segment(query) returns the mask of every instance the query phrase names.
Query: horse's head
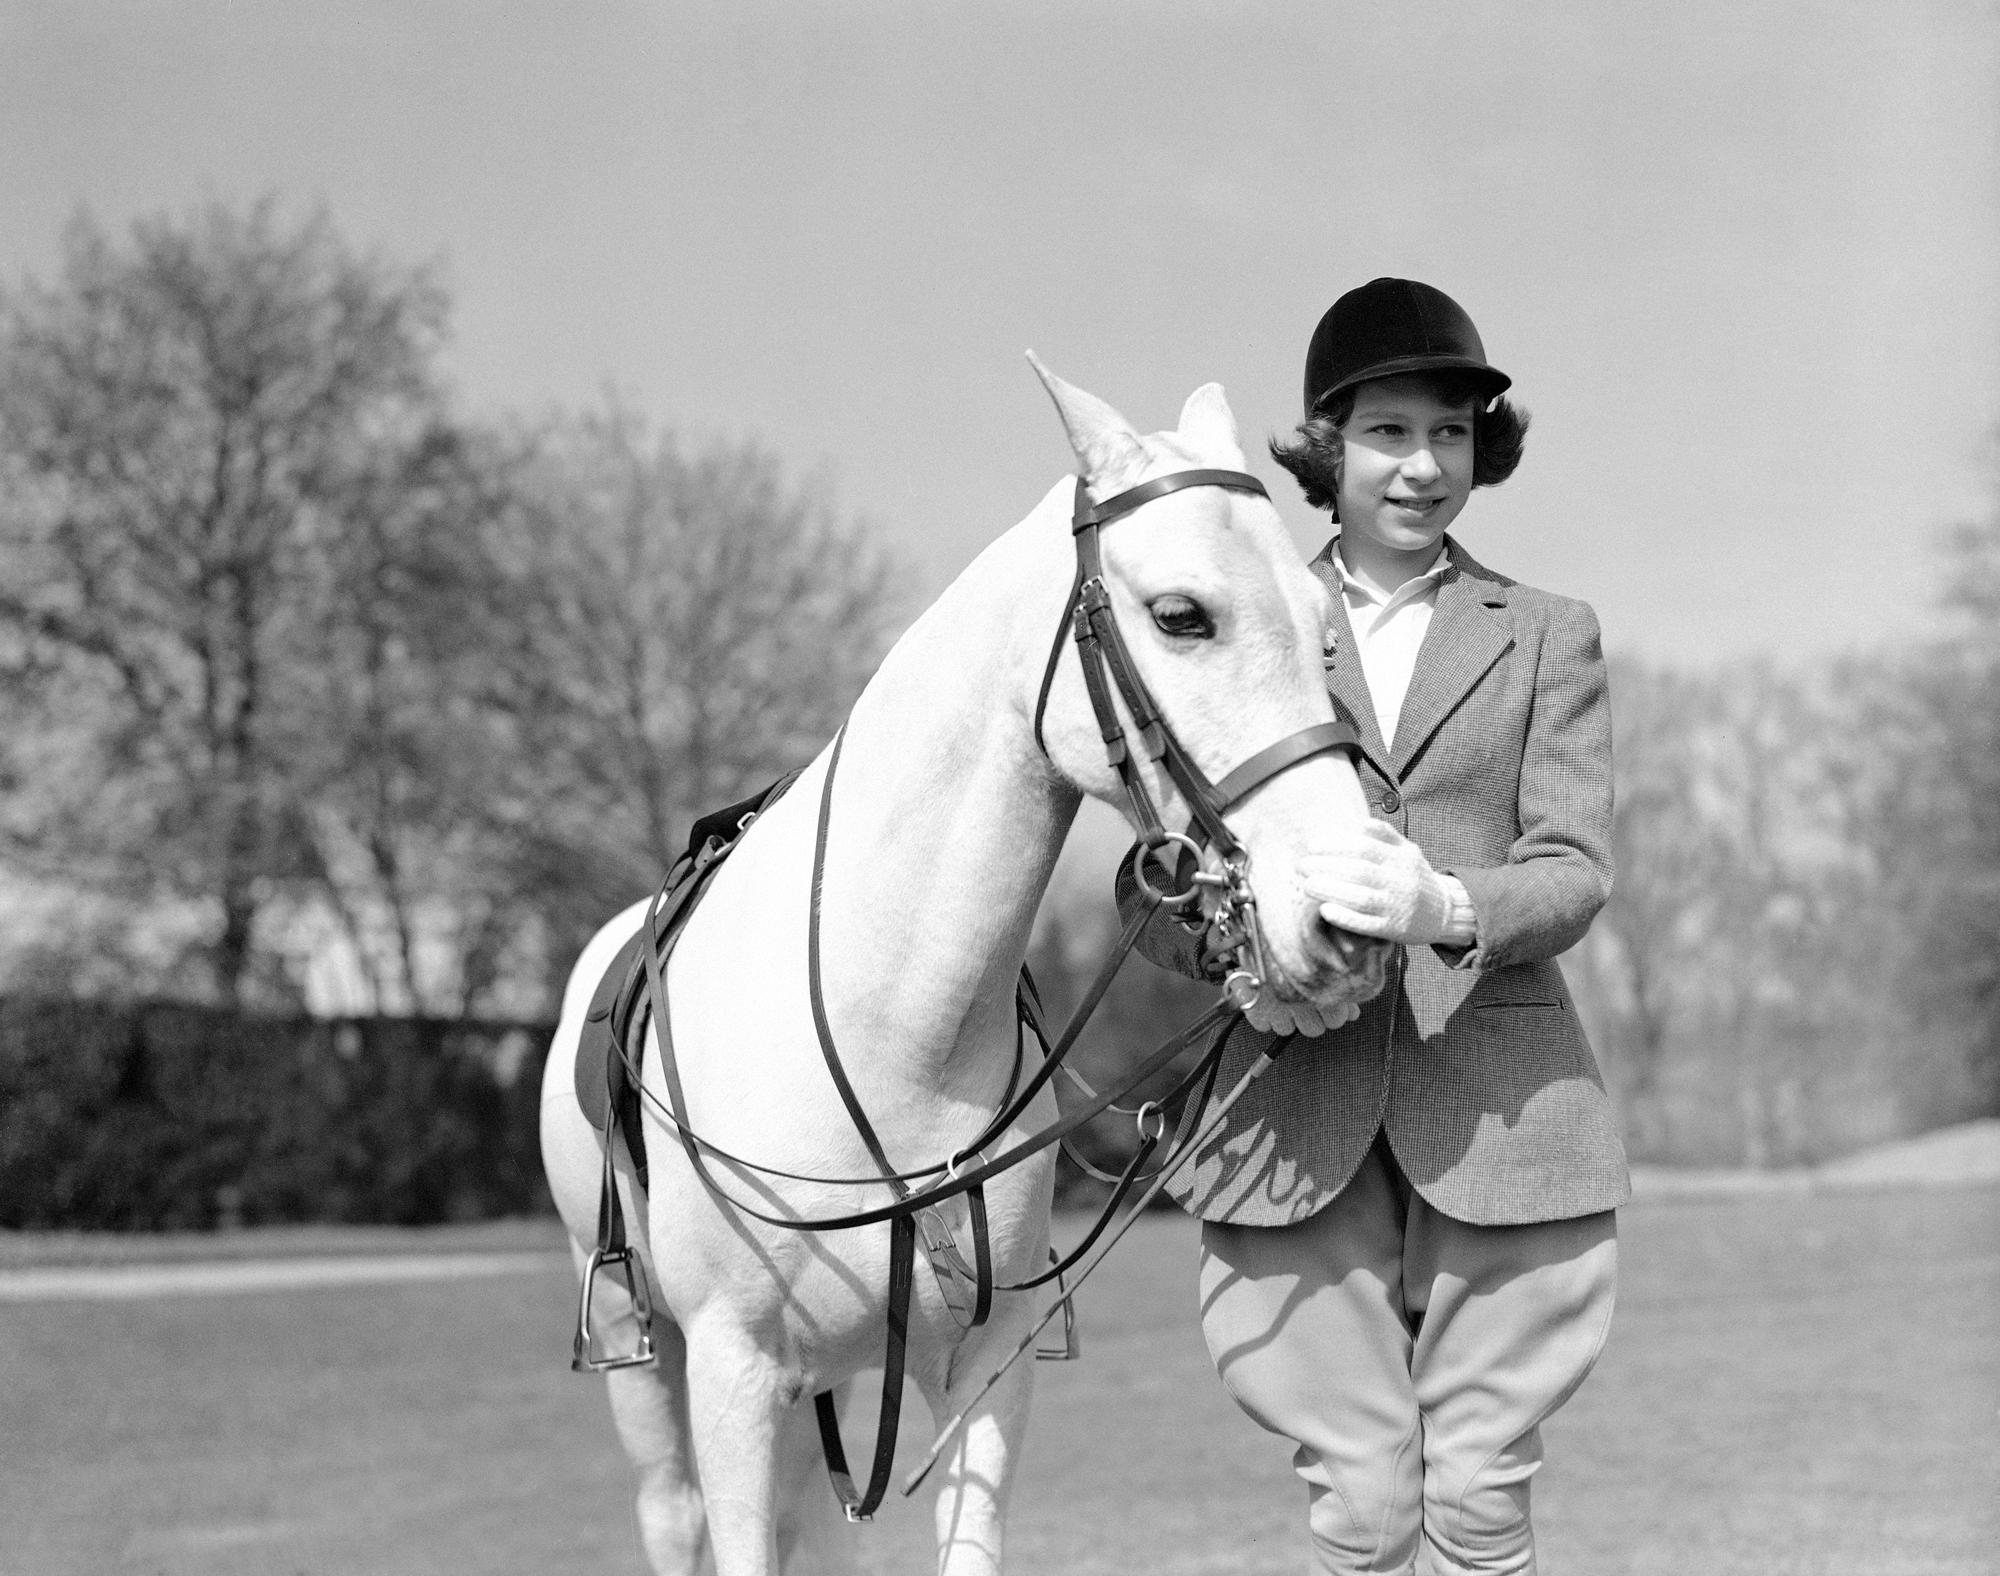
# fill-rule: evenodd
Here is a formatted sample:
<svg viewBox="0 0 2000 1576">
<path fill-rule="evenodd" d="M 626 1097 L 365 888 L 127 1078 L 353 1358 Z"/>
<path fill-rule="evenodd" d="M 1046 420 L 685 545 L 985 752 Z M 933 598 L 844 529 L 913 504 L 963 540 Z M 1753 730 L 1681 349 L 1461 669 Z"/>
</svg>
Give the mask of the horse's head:
<svg viewBox="0 0 2000 1576">
<path fill-rule="evenodd" d="M 1172 734 L 1208 781 L 1217 784 L 1269 746 L 1335 720 L 1321 659 L 1333 615 L 1328 593 L 1305 566 L 1270 500 L 1256 492 L 1200 484 L 1160 496 L 1105 523 L 1097 532 L 1102 580 L 1121 641 Z M 1337 1009 L 1376 995 L 1384 982 L 1387 946 L 1330 930 L 1300 880 L 1299 863 L 1333 825 L 1362 821 L 1370 813 L 1353 765 L 1345 753 L 1321 751 L 1269 775 L 1226 811 L 1226 826 L 1246 854 L 1269 988 L 1281 999 Z M 1188 397 L 1176 431 L 1140 436 L 1107 403 L 1062 381 L 1034 362 L 1064 421 L 1093 505 L 1172 472 L 1243 469 L 1235 421 L 1220 385 L 1207 384 Z M 1080 790 L 1118 805 L 1141 831 L 1129 793 L 1108 753 L 1074 642 L 1064 641 L 1039 718 L 1043 745 L 1057 770 Z M 1189 800 L 1159 760 L 1149 759 L 1128 705 L 1113 699 L 1145 790 L 1171 832 L 1190 828 Z M 1194 829 L 1209 874 L 1225 874 L 1213 840 Z M 1202 902 L 1212 914 L 1226 888 L 1206 883 Z"/>
</svg>

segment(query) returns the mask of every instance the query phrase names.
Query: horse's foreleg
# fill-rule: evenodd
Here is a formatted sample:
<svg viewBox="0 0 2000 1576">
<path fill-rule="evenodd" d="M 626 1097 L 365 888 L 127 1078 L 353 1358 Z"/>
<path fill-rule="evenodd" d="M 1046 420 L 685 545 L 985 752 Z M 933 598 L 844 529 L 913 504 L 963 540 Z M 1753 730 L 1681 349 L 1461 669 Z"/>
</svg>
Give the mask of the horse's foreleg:
<svg viewBox="0 0 2000 1576">
<path fill-rule="evenodd" d="M 788 1413 L 799 1400 L 800 1384 L 737 1330 L 688 1331 L 688 1399 L 692 1434 L 717 1576 L 777 1576 L 776 1499 L 780 1434 Z"/>
<path fill-rule="evenodd" d="M 658 1314 L 653 1325 L 657 1352 L 654 1365 L 613 1370 L 605 1374 L 612 1413 L 621 1441 L 638 1474 L 637 1514 L 643 1547 L 655 1576 L 693 1576 L 699 1567 L 707 1530 L 690 1435 L 685 1368 L 685 1343 L 678 1328 Z"/>
<path fill-rule="evenodd" d="M 860 1529 L 846 1520 L 827 1475 L 814 1406 L 801 1400 L 784 1419 L 779 1442 L 778 1543 L 784 1576 L 849 1576 L 855 1571 Z M 844 1404 L 848 1386 L 842 1384 L 835 1393 Z"/>
<path fill-rule="evenodd" d="M 995 1576 L 1001 1570 L 1003 1525 L 1012 1476 L 1024 1440 L 1033 1380 L 1033 1362 L 1021 1361 L 974 1407 L 938 1468 L 943 1475 L 935 1510 L 939 1576 Z M 940 1420 L 955 1415 L 989 1375 L 992 1363 L 1014 1344 L 1011 1340 L 983 1342 L 980 1361 L 961 1359 L 940 1402 L 932 1406 Z"/>
</svg>

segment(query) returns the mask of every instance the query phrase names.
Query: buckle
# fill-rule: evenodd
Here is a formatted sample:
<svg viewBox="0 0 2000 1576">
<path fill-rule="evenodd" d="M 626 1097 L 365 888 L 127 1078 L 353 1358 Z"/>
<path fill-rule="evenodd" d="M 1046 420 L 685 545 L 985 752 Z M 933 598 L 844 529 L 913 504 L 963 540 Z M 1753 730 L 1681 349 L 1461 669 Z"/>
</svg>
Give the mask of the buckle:
<svg viewBox="0 0 2000 1576">
<path fill-rule="evenodd" d="M 573 1344 L 572 1370 L 581 1373 L 594 1373 L 651 1363 L 655 1354 L 651 1331 L 652 1309 L 645 1273 L 631 1245 L 614 1248 L 594 1248 L 589 1256 L 582 1278 L 577 1329 Z M 624 1287 L 638 1326 L 637 1348 L 628 1353 L 600 1354 L 591 1335 L 590 1320 L 594 1283 L 601 1271 L 622 1270 Z"/>
</svg>

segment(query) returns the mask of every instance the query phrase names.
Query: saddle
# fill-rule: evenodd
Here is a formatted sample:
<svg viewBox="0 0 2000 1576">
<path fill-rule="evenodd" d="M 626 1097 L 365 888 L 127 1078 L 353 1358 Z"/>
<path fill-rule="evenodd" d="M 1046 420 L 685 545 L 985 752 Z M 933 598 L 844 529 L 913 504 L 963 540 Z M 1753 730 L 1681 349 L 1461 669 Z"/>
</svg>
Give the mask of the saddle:
<svg viewBox="0 0 2000 1576">
<path fill-rule="evenodd" d="M 578 1104 L 594 1128 L 605 1136 L 607 1147 L 614 1132 L 623 1135 L 642 1190 L 649 1178 L 640 1096 L 632 1078 L 642 1052 L 647 990 L 642 928 L 614 956 L 593 992 L 577 1052 L 574 1081 Z M 754 795 L 694 821 L 687 848 L 669 872 L 655 910 L 654 931 L 662 955 L 692 915 L 708 881 L 757 816 L 782 796 L 799 774 L 795 769 Z"/>
</svg>

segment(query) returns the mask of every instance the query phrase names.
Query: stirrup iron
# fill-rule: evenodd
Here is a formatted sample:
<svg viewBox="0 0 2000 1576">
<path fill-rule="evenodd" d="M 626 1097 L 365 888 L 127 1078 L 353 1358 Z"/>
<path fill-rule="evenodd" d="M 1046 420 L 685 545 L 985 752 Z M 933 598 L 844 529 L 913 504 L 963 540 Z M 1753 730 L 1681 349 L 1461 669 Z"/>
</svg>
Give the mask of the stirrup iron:
<svg viewBox="0 0 2000 1576">
<path fill-rule="evenodd" d="M 573 1345 L 572 1371 L 582 1373 L 599 1372 L 651 1363 L 655 1354 L 651 1328 L 652 1310 L 644 1268 L 630 1244 L 610 1249 L 595 1247 L 590 1254 L 583 1275 L 576 1332 Z M 603 1272 L 620 1270 L 638 1327 L 637 1347 L 629 1353 L 599 1353 L 589 1327 L 592 1297 L 596 1277 Z"/>
<path fill-rule="evenodd" d="M 652 1335 L 652 1308 L 645 1269 L 625 1233 L 622 1209 L 617 1195 L 614 1151 L 617 1126 L 615 1108 L 607 1111 L 597 1241 L 588 1257 L 582 1277 L 576 1334 L 573 1343 L 572 1370 L 581 1373 L 601 1372 L 650 1363 L 656 1355 Z M 598 1353 L 590 1329 L 593 1290 L 599 1273 L 620 1271 L 638 1329 L 636 1349 L 626 1353 Z"/>
</svg>

